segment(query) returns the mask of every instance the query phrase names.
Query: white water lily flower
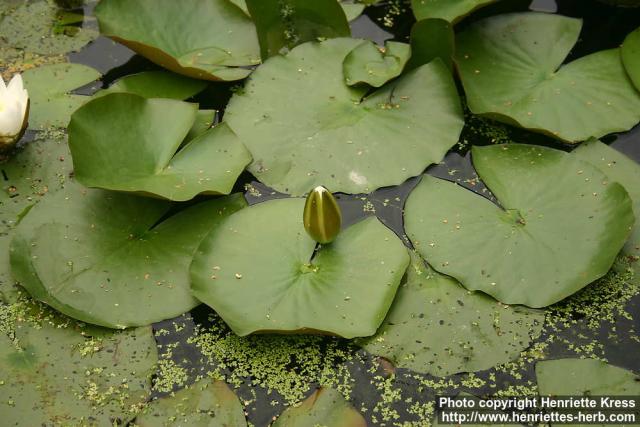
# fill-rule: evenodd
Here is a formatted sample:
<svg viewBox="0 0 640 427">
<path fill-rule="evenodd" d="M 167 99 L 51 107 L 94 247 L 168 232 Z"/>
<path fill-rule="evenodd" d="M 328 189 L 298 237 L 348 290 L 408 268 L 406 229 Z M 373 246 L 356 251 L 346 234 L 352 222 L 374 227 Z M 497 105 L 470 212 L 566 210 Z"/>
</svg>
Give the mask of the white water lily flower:
<svg viewBox="0 0 640 427">
<path fill-rule="evenodd" d="M 7 86 L 0 75 L 0 151 L 4 151 L 9 149 L 15 145 L 24 132 L 27 124 L 29 99 L 27 90 L 23 86 L 22 78 L 20 74 L 15 74 Z"/>
</svg>

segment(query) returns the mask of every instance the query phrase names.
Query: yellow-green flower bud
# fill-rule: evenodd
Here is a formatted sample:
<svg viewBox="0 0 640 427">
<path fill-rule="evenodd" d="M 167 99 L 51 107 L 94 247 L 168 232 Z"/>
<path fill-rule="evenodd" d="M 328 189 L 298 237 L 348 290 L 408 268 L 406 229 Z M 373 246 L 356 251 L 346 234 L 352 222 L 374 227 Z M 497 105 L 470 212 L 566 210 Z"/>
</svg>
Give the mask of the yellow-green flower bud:
<svg viewBox="0 0 640 427">
<path fill-rule="evenodd" d="M 324 244 L 332 242 L 339 233 L 341 226 L 341 211 L 334 196 L 324 186 L 318 186 L 311 191 L 307 197 L 304 209 L 303 220 L 305 229 L 312 238 L 319 243 Z"/>
</svg>

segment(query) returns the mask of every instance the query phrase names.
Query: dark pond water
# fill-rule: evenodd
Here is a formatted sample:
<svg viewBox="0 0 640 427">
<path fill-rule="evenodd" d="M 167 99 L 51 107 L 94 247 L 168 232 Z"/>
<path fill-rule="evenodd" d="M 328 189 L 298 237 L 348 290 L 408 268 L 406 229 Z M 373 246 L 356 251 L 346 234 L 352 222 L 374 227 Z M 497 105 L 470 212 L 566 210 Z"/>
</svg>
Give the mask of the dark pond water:
<svg viewBox="0 0 640 427">
<path fill-rule="evenodd" d="M 584 22 L 582 37 L 566 61 L 600 50 L 619 46 L 626 35 L 640 24 L 640 9 L 617 9 L 592 0 L 544 0 L 526 1 L 512 0 L 487 7 L 459 25 L 458 31 L 473 20 L 499 11 L 538 10 L 582 18 Z M 546 328 L 539 341 L 549 342 L 546 357 L 551 358 L 580 355 L 576 349 L 598 343 L 594 352 L 607 358 L 611 363 L 640 373 L 640 343 L 633 339 L 640 328 L 640 298 L 636 296 L 628 302 L 626 310 L 634 320 L 620 317 L 602 327 L 592 328 L 582 321 L 583 313 L 575 313 L 576 323 L 567 328 Z M 506 138 L 513 141 L 541 144 L 570 151 L 570 147 L 546 137 L 469 116 L 458 147 L 447 156 L 443 163 L 429 168 L 426 173 L 463 183 L 469 180 L 477 181 L 468 152 L 470 145 L 492 144 L 496 138 Z M 346 226 L 368 215 L 375 215 L 403 238 L 402 209 L 407 195 L 416 184 L 418 179 L 411 179 L 398 187 L 381 189 L 369 195 L 338 195 Z M 215 316 L 208 308 L 202 306 L 180 318 L 155 325 L 156 330 L 170 330 L 168 334 L 157 337 L 161 352 L 176 344 L 171 360 L 187 371 L 191 381 L 196 373 L 206 371 L 208 363 L 189 341 L 197 324 L 208 325 Z M 100 84 L 105 87 L 125 75 L 158 67 L 124 47 L 101 37 L 81 51 L 70 55 L 71 61 L 90 65 L 105 74 Z M 367 8 L 364 14 L 351 24 L 354 36 L 370 39 L 380 43 L 387 39 L 406 41 L 413 21 L 410 11 L 398 1 L 383 1 L 381 6 Z M 381 398 L 381 392 L 373 378 L 377 374 L 385 375 L 373 357 L 357 350 L 345 340 L 324 337 L 321 348 L 343 348 L 346 354 L 359 354 L 356 358 L 335 359 L 335 368 L 344 365 L 353 380 L 352 395 L 355 406 L 373 408 Z M 403 400 L 389 404 L 398 416 L 387 424 L 415 421 L 422 425 L 406 400 L 410 397 L 413 402 L 428 402 L 437 392 L 424 384 L 439 380 L 398 368 L 392 386 L 402 392 Z M 494 369 L 477 373 L 477 377 L 483 379 L 483 384 L 462 384 L 463 375 L 453 376 L 453 385 L 438 392 L 455 393 L 464 390 L 477 394 L 490 393 L 496 389 L 514 389 L 535 382 L 532 363 L 524 363 L 518 378 Z M 242 399 L 252 401 L 248 409 L 248 418 L 256 426 L 267 426 L 275 415 L 281 413 L 283 406 L 276 392 L 269 392 L 266 388 L 252 385 L 250 376 L 246 376 L 238 392 Z M 236 84 L 216 84 L 192 100 L 200 103 L 202 108 L 220 109 L 220 119 L 232 90 Z M 629 132 L 605 137 L 604 141 L 640 162 L 640 125 Z M 284 197 L 261 185 L 249 174 L 245 172 L 237 186 L 237 191 L 244 191 L 247 184 L 254 190 L 246 192 L 247 201 L 257 203 L 273 197 Z M 80 89 L 79 93 L 90 94 L 101 86 L 94 84 Z M 483 184 L 466 185 L 481 195 Z M 301 369 L 294 362 L 283 369 L 295 371 Z M 386 18 L 392 18 L 392 26 L 382 25 Z M 365 417 L 372 422 L 372 412 L 364 412 Z M 184 327 L 176 333 L 176 324 Z M 233 368 L 224 368 L 222 372 L 230 372 Z M 255 197 L 256 191 L 263 195 Z"/>
</svg>

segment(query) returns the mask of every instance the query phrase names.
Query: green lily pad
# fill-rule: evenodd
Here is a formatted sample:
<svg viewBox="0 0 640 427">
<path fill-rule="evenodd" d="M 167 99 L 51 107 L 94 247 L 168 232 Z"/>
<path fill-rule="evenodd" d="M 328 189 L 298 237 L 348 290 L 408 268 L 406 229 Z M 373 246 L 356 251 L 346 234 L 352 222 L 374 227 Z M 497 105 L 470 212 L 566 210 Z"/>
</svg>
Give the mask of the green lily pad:
<svg viewBox="0 0 640 427">
<path fill-rule="evenodd" d="M 439 60 L 422 66 L 384 86 L 363 99 L 367 87 L 353 88 L 344 83 L 342 65 L 346 55 L 363 42 L 359 39 L 330 39 L 321 43 L 306 43 L 295 48 L 286 57 L 272 57 L 258 68 L 246 85 L 244 91 L 233 96 L 226 110 L 225 119 L 253 155 L 254 162 L 248 168 L 259 180 L 277 190 L 295 195 L 302 195 L 318 185 L 323 185 L 335 192 L 357 193 L 370 192 L 380 187 L 394 185 L 420 173 L 429 165 L 441 161 L 445 153 L 457 142 L 463 124 L 462 111 L 455 86 L 448 69 Z"/>
<path fill-rule="evenodd" d="M 436 58 L 440 58 L 451 70 L 453 66 L 453 55 L 455 47 L 453 27 L 450 23 L 442 19 L 427 19 L 416 22 L 411 29 L 410 41 L 411 45 L 411 56 L 405 69 L 410 70 L 422 65 L 430 62 Z"/>
<path fill-rule="evenodd" d="M 472 372 L 486 369 L 516 359 L 540 333 L 544 320 L 544 312 L 516 306 L 505 306 L 483 293 L 468 291 L 453 279 L 439 274 L 428 267 L 415 253 L 407 270 L 406 281 L 401 284 L 393 304 L 385 320 L 374 336 L 359 340 L 358 344 L 371 353 L 385 358 L 398 367 L 438 376 L 446 376 L 462 372 Z"/>
<path fill-rule="evenodd" d="M 640 394 L 640 384 L 638 376 L 627 370 L 613 366 L 599 360 L 591 359 L 559 359 L 537 362 L 535 369 L 540 395 L 566 396 L 571 395 L 577 396 L 624 395 L 631 396 Z"/>
<path fill-rule="evenodd" d="M 346 16 L 338 1 L 334 0 L 315 0 L 311 2 L 306 0 L 247 0 L 246 4 L 256 26 L 260 43 L 262 59 L 264 60 L 271 56 L 277 55 L 283 48 L 290 49 L 302 43 L 326 38 L 349 37 L 351 33 Z"/>
<path fill-rule="evenodd" d="M 611 182 L 597 168 L 569 154 L 549 148 L 517 144 L 473 147 L 473 160 L 477 173 L 499 201 L 500 206 L 453 183 L 426 176 L 410 195 L 405 205 L 405 227 L 410 238 L 419 252 L 438 272 L 457 278 L 468 290 L 480 290 L 507 304 L 521 304 L 533 307 L 543 307 L 562 300 L 607 273 L 635 224 L 630 197 L 620 184 Z"/>
<path fill-rule="evenodd" d="M 352 50 L 345 58 L 343 64 L 344 75 L 346 84 L 350 86 L 357 84 L 364 83 L 374 87 L 379 87 L 383 85 L 388 81 L 400 75 L 411 55 L 411 48 L 408 44 L 399 42 L 387 41 L 383 50 L 371 42 L 366 42 L 361 44 Z"/>
<path fill-rule="evenodd" d="M 146 98 L 167 98 L 179 100 L 183 100 L 191 97 L 203 90 L 208 85 L 205 81 L 193 79 L 174 73 L 163 71 L 150 71 L 126 76 L 120 79 L 106 89 L 98 92 L 94 95 L 94 98 L 106 95 L 112 93 L 131 93 Z"/>
<path fill-rule="evenodd" d="M 166 218 L 171 205 L 163 201 L 98 190 L 88 190 L 76 185 L 49 197 L 34 207 L 18 226 L 11 247 L 11 265 L 14 276 L 32 296 L 71 317 L 90 323 L 113 328 L 146 325 L 184 313 L 199 304 L 189 291 L 188 266 L 202 238 L 225 217 L 245 205 L 244 199 L 238 195 L 197 204 Z"/>
<path fill-rule="evenodd" d="M 207 80 L 237 80 L 245 78 L 251 71 L 247 66 L 255 65 L 260 62 L 258 41 L 255 28 L 249 17 L 239 8 L 227 0 L 182 1 L 166 0 L 145 0 L 132 2 L 127 0 L 104 0 L 96 7 L 95 12 L 103 34 L 123 44 L 157 64 L 174 72 L 195 78 Z"/>
<path fill-rule="evenodd" d="M 609 133 L 628 130 L 640 121 L 640 94 L 633 86 L 623 67 L 619 49 L 601 51 L 578 59 L 566 65 L 561 64 L 578 39 L 582 25 L 580 20 L 551 14 L 529 12 L 494 16 L 475 23 L 457 37 L 456 62 L 467 97 L 469 107 L 472 112 L 553 136 L 569 142 L 583 141 L 592 137 L 598 138 Z"/>
<path fill-rule="evenodd" d="M 73 156 L 76 179 L 87 186 L 119 191 L 145 193 L 173 200 L 189 200 L 199 194 L 228 194 L 239 176 L 251 159 L 249 153 L 230 129 L 223 124 L 203 133 L 179 149 L 195 121 L 197 113 L 197 105 L 169 99 L 146 99 L 133 94 L 118 93 L 92 100 L 74 114 L 68 128 L 70 148 Z"/>
<path fill-rule="evenodd" d="M 426 19 L 437 18 L 442 19 L 454 23 L 480 8 L 495 2 L 496 0 L 411 0 L 411 4 L 414 15 L 418 21 Z"/>
<path fill-rule="evenodd" d="M 572 154 L 598 168 L 612 181 L 618 182 L 625 187 L 633 203 L 633 209 L 637 219 L 640 217 L 640 185 L 640 166 L 636 162 L 620 152 L 596 140 L 592 140 L 582 144 L 575 149 Z M 640 220 L 637 220 L 630 237 L 623 248 L 622 253 L 629 256 L 640 257 Z"/>
<path fill-rule="evenodd" d="M 105 334 L 99 338 L 88 338 L 72 328 L 61 328 L 45 323 L 39 329 L 24 323 L 19 323 L 16 332 L 19 348 L 3 334 L 0 335 L 0 410 L 5 425 L 47 426 L 52 425 L 80 425 L 103 426 L 124 425 L 135 417 L 134 409 L 148 398 L 151 388 L 151 377 L 154 372 L 157 359 L 156 344 L 150 327 Z"/>
<path fill-rule="evenodd" d="M 54 1 L 46 0 L 22 2 L 19 6 L 0 17 L 0 34 L 9 47 L 20 49 L 30 53 L 49 55 L 62 54 L 79 50 L 100 35 L 96 29 L 78 26 L 68 27 L 59 14 L 60 10 Z M 73 34 L 65 30 L 73 27 Z"/>
<path fill-rule="evenodd" d="M 288 409 L 280 415 L 274 423 L 272 427 L 305 427 L 312 426 L 335 427 L 366 427 L 367 425 L 363 416 L 355 409 L 350 404 L 339 392 L 331 388 L 319 388 L 298 406 L 292 407 Z"/>
<path fill-rule="evenodd" d="M 100 78 L 100 73 L 93 68 L 80 64 L 61 63 L 43 66 L 26 71 L 23 75 L 25 88 L 29 91 L 30 103 L 29 128 L 38 129 L 51 126 L 60 127 L 66 127 L 73 112 L 92 98 L 85 96 L 66 93 Z"/>
<path fill-rule="evenodd" d="M 394 233 L 372 216 L 343 230 L 331 244 L 323 246 L 315 253 L 316 242 L 307 235 L 303 225 L 304 199 L 281 199 L 264 202 L 245 209 L 232 216 L 204 239 L 191 266 L 192 290 L 197 298 L 214 309 L 238 335 L 244 336 L 254 332 L 320 332 L 338 335 L 348 338 L 373 335 L 388 311 L 409 259 L 406 248 Z"/>
<path fill-rule="evenodd" d="M 37 135 L 35 139 L 25 144 L 9 159 L 0 163 L 0 173 L 2 185 L 0 193 L 0 301 L 13 302 L 17 296 L 17 291 L 10 273 L 9 260 L 9 243 L 14 229 L 17 223 L 28 208 L 43 198 L 63 188 L 72 170 L 72 163 L 66 140 L 62 137 L 54 138 Z"/>
<path fill-rule="evenodd" d="M 243 408 L 238 398 L 228 386 L 222 381 L 213 381 L 207 378 L 199 381 L 194 384 L 176 392 L 170 396 L 158 399 L 151 402 L 145 412 L 137 417 L 135 424 L 140 427 L 162 427 L 170 425 L 180 425 L 194 427 L 247 427 Z"/>
<path fill-rule="evenodd" d="M 182 144 L 183 145 L 187 142 L 192 140 L 206 132 L 212 127 L 215 121 L 217 110 L 198 110 L 195 120 L 190 129 Z M 223 123 L 221 126 L 226 127 Z"/>
<path fill-rule="evenodd" d="M 640 27 L 627 36 L 621 48 L 621 54 L 623 63 L 627 72 L 637 89 L 640 90 Z"/>
</svg>

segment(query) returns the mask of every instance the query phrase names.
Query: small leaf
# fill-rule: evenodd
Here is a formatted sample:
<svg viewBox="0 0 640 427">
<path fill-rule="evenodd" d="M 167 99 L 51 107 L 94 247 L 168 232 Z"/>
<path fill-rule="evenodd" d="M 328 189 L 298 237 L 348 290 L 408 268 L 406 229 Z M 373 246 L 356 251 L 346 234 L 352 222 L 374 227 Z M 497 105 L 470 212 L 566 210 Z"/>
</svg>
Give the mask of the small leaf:
<svg viewBox="0 0 640 427">
<path fill-rule="evenodd" d="M 304 208 L 303 219 L 305 229 L 311 238 L 322 244 L 327 244 L 333 241 L 340 231 L 341 225 L 341 211 L 333 195 L 324 186 L 318 186 L 311 191 L 307 197 Z"/>
<path fill-rule="evenodd" d="M 343 70 L 346 84 L 352 86 L 357 84 L 364 83 L 374 87 L 379 87 L 383 85 L 388 81 L 400 75 L 411 55 L 411 47 L 404 43 L 387 41 L 383 50 L 371 42 L 364 42 L 352 50 L 345 58 L 343 64 Z"/>
<path fill-rule="evenodd" d="M 414 24 L 411 30 L 410 42 L 411 44 L 411 57 L 406 66 L 406 70 L 411 70 L 425 64 L 430 62 L 436 58 L 440 58 L 445 65 L 451 70 L 453 66 L 454 40 L 454 34 L 452 25 L 447 21 L 440 19 L 425 19 Z"/>
<path fill-rule="evenodd" d="M 260 44 L 262 59 L 265 60 L 269 57 L 279 54 L 283 48 L 291 49 L 300 44 L 325 38 L 346 37 L 352 35 L 344 12 L 337 0 L 247 0 L 247 7 L 256 25 Z"/>
</svg>

